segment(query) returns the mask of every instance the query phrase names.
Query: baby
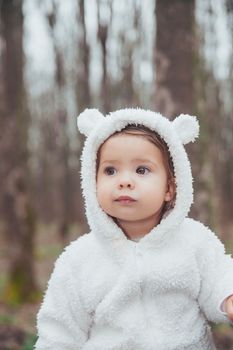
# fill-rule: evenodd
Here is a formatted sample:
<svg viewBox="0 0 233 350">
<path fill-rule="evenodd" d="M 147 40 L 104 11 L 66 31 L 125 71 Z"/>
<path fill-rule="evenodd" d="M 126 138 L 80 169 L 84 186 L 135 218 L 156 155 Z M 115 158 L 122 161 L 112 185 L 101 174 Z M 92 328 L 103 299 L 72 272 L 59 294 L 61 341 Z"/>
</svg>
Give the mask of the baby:
<svg viewBox="0 0 233 350">
<path fill-rule="evenodd" d="M 208 322 L 230 322 L 233 318 L 233 261 L 230 256 L 225 255 L 223 246 L 214 233 L 200 223 L 187 217 L 193 199 L 192 180 L 190 165 L 183 145 L 194 140 L 198 136 L 199 128 L 196 118 L 188 115 L 181 115 L 172 122 L 155 112 L 139 109 L 124 109 L 112 113 L 105 117 L 96 110 L 86 110 L 78 117 L 78 127 L 87 137 L 83 150 L 81 176 L 87 216 L 91 231 L 72 243 L 62 254 L 57 261 L 42 305 L 38 315 L 38 339 L 35 348 L 39 350 L 53 349 L 60 350 L 208 350 L 215 349 Z"/>
</svg>

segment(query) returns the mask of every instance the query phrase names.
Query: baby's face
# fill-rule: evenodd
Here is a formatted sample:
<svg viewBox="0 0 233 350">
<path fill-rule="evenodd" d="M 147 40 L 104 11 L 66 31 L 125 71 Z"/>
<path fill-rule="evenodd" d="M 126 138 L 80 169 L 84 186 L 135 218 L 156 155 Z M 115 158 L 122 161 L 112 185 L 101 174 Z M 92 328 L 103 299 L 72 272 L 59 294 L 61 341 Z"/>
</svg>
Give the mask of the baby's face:
<svg viewBox="0 0 233 350">
<path fill-rule="evenodd" d="M 161 211 L 165 201 L 171 201 L 174 191 L 168 183 L 167 173 L 165 168 L 161 151 L 144 137 L 122 133 L 111 136 L 100 148 L 99 165 L 97 172 L 97 198 L 100 206 L 107 214 L 117 219 L 119 224 L 125 222 L 132 221 L 136 222 L 150 220 L 153 216 L 155 219 L 155 225 L 160 221 Z"/>
</svg>

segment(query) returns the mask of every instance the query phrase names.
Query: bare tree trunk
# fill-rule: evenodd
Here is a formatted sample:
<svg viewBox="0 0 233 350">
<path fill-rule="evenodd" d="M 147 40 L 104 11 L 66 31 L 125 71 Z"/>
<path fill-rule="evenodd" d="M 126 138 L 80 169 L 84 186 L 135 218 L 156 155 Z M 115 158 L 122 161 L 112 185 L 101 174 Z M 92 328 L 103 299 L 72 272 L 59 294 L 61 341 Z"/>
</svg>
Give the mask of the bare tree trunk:
<svg viewBox="0 0 233 350">
<path fill-rule="evenodd" d="M 155 57 L 156 63 L 156 80 L 155 101 L 156 109 L 168 117 L 174 117 L 181 113 L 190 113 L 194 112 L 194 71 L 193 67 L 194 63 L 194 16 L 195 0 L 156 0 L 156 18 L 157 24 Z"/>
<path fill-rule="evenodd" d="M 55 3 L 53 3 L 53 11 L 48 17 L 55 54 L 56 68 L 57 99 L 56 100 L 55 123 L 57 126 L 58 133 L 57 142 L 57 161 L 56 172 L 58 173 L 56 186 L 59 188 L 57 190 L 59 194 L 59 218 L 58 216 L 59 235 L 64 246 L 68 237 L 68 233 L 71 222 L 71 218 L 70 214 L 71 210 L 71 196 L 72 196 L 70 183 L 71 179 L 70 166 L 69 168 L 70 147 L 69 136 L 67 130 L 68 129 L 67 112 L 65 102 L 64 92 L 66 88 L 66 82 L 64 60 L 61 49 L 56 43 L 55 28 L 57 17 L 57 9 Z"/>
<path fill-rule="evenodd" d="M 211 160 L 208 146 L 209 138 L 208 119 L 205 114 L 206 110 L 199 108 L 198 99 L 203 88 L 200 84 L 202 80 L 202 76 L 198 77 L 199 61 L 197 54 L 195 44 L 195 19 L 194 14 L 195 4 L 195 0 L 156 0 L 156 7 L 157 32 L 156 39 L 156 92 L 155 101 L 156 109 L 168 117 L 173 118 L 177 116 L 181 113 L 195 114 L 199 114 L 201 127 L 201 134 L 199 140 L 193 145 L 186 147 L 191 154 L 191 161 L 194 180 L 194 205 L 192 206 L 191 215 L 207 224 L 211 224 L 213 213 L 213 205 L 211 196 L 212 184 L 210 179 L 211 173 Z M 194 73 L 196 71 L 195 80 Z"/>
<path fill-rule="evenodd" d="M 224 234 L 224 238 L 228 240 L 232 240 L 233 236 L 233 222 L 232 211 L 233 185 L 233 174 L 232 151 L 233 127 L 233 103 L 232 99 L 233 89 L 233 51 L 231 51 L 231 58 L 229 74 L 227 81 L 228 96 L 226 104 L 228 104 L 228 108 L 226 108 L 220 122 L 222 127 L 219 129 L 218 142 L 219 152 L 221 156 L 219 163 L 219 177 L 221 205 L 221 227 Z M 225 0 L 225 4 L 227 12 L 227 22 L 230 34 L 231 40 L 231 46 L 233 49 L 233 0 Z"/>
<path fill-rule="evenodd" d="M 1 4 L 1 30 L 4 47 L 2 58 L 3 86 L 4 101 L 2 101 L 1 128 L 2 132 L 0 148 L 1 158 L 1 207 L 5 224 L 6 242 L 8 242 L 9 272 L 9 278 L 6 290 L 5 299 L 12 303 L 18 303 L 24 301 L 32 301 L 37 295 L 37 290 L 35 281 L 34 264 L 34 255 L 35 217 L 29 196 L 28 184 L 30 180 L 28 168 L 28 148 L 27 150 L 29 114 L 26 105 L 26 101 L 23 78 L 23 24 L 22 1 L 4 0 Z"/>
<path fill-rule="evenodd" d="M 90 86 L 89 82 L 90 74 L 89 70 L 90 64 L 90 49 L 89 45 L 87 41 L 86 27 L 85 16 L 85 5 L 84 7 L 85 1 L 83 0 L 79 0 L 79 19 L 81 24 L 80 29 L 81 32 L 79 44 L 80 62 L 78 62 L 78 67 L 80 67 L 78 71 L 77 88 L 77 97 L 79 110 L 81 111 L 85 108 L 90 107 L 91 100 L 90 91 Z"/>
<path fill-rule="evenodd" d="M 101 11 L 100 6 L 100 2 L 99 0 L 97 1 L 98 11 L 98 38 L 101 46 L 102 56 L 102 73 L 101 94 L 101 99 L 103 106 L 103 112 L 107 113 L 110 112 L 111 104 L 109 90 L 109 86 L 107 70 L 107 42 L 109 27 L 107 23 L 101 23 L 100 13 Z M 112 8 L 110 8 L 111 14 L 112 12 Z M 110 6 L 109 2 L 107 5 Z"/>
<path fill-rule="evenodd" d="M 92 103 L 90 88 L 90 49 L 89 45 L 87 41 L 87 34 L 85 16 L 85 0 L 78 0 L 79 6 L 79 13 L 78 17 L 79 21 L 79 29 L 80 33 L 78 43 L 79 60 L 77 63 L 76 90 L 77 101 L 78 111 L 81 112 L 86 108 L 90 108 Z M 82 198 L 82 193 L 81 189 L 80 178 L 77 178 L 78 184 L 76 199 L 76 203 L 78 203 L 78 215 L 82 224 L 84 232 L 88 232 L 88 226 L 85 214 L 84 206 L 84 202 Z M 84 142 L 84 136 L 79 133 L 78 138 L 79 136 L 80 145 L 79 152 L 76 156 L 80 158 L 82 146 Z"/>
</svg>

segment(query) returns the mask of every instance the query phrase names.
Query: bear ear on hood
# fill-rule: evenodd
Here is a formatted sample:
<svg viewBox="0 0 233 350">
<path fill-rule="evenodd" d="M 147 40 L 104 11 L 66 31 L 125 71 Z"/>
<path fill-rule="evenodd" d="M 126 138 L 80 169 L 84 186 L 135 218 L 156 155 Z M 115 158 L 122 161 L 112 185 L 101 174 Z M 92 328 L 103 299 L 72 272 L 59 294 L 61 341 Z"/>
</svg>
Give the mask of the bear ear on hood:
<svg viewBox="0 0 233 350">
<path fill-rule="evenodd" d="M 187 114 L 182 114 L 177 117 L 176 117 L 172 123 L 173 127 L 174 127 L 179 138 L 184 145 L 190 142 L 194 142 L 197 137 L 198 137 L 199 133 L 199 122 L 198 122 L 196 117 L 195 116 L 191 116 Z"/>
<path fill-rule="evenodd" d="M 77 118 L 77 126 L 80 132 L 86 136 L 87 137 L 97 124 L 98 124 L 105 119 L 104 115 L 100 113 L 97 109 L 85 109 Z"/>
</svg>

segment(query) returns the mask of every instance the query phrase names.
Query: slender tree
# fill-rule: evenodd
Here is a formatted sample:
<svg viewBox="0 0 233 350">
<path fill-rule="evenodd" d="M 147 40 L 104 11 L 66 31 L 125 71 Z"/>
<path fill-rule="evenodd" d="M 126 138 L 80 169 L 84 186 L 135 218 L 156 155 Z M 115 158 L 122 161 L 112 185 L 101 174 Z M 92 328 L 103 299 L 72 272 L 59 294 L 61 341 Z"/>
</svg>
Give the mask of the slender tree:
<svg viewBox="0 0 233 350">
<path fill-rule="evenodd" d="M 33 300 L 37 294 L 34 269 L 34 255 L 35 215 L 32 206 L 28 189 L 30 182 L 30 178 L 28 168 L 28 159 L 29 155 L 27 146 L 28 142 L 28 137 L 29 115 L 26 104 L 26 99 L 24 87 L 23 72 L 24 55 L 23 50 L 23 22 L 22 1 L 4 0 L 1 3 L 1 32 L 3 47 L 1 65 L 1 69 L 3 81 L 1 87 L 4 98 L 1 102 L 1 142 L 0 146 L 1 160 L 1 188 L 0 195 L 3 218 L 5 224 L 4 229 L 8 252 L 9 264 L 9 278 L 7 283 L 5 297 L 9 302 L 16 303 Z"/>
<path fill-rule="evenodd" d="M 209 144 L 210 130 L 208 127 L 208 117 L 206 114 L 206 108 L 203 109 L 198 99 L 203 91 L 203 86 L 199 83 L 203 83 L 203 72 L 200 68 L 202 63 L 199 59 L 196 44 L 195 15 L 195 0 L 176 0 L 172 1 L 166 0 L 156 0 L 156 18 L 157 24 L 155 57 L 156 69 L 156 80 L 155 101 L 156 109 L 171 118 L 175 117 L 182 113 L 194 114 L 198 114 L 201 127 L 201 134 L 197 143 L 188 146 L 188 150 L 191 154 L 191 160 L 194 179 L 194 191 L 195 195 L 194 204 L 192 207 L 191 215 L 209 224 L 212 224 L 213 210 L 213 202 L 211 196 L 213 182 L 210 178 L 211 174 L 211 162 Z"/>
<path fill-rule="evenodd" d="M 70 150 L 70 145 L 69 136 L 67 131 L 68 127 L 68 118 L 65 98 L 64 93 L 66 89 L 66 77 L 64 63 L 64 57 L 62 49 L 57 43 L 55 34 L 57 21 L 57 7 L 55 2 L 53 2 L 53 8 L 51 13 L 47 16 L 49 25 L 55 54 L 56 70 L 55 79 L 56 77 L 56 104 L 54 112 L 55 124 L 57 127 L 57 140 L 56 151 L 57 159 L 56 172 L 58 172 L 58 180 L 56 184 L 59 200 L 59 233 L 64 244 L 66 241 L 71 220 L 70 212 L 71 210 L 71 200 L 72 194 L 70 186 L 71 182 L 71 176 L 69 164 Z"/>
<path fill-rule="evenodd" d="M 194 16 L 195 0 L 156 0 L 156 21 L 157 25 L 155 57 L 156 71 L 156 79 L 155 102 L 156 108 L 162 113 L 170 117 L 174 117 L 181 113 L 190 113 L 194 112 L 194 48 L 195 41 L 194 40 Z"/>
<path fill-rule="evenodd" d="M 90 86 L 90 48 L 87 39 L 87 33 L 85 15 L 85 0 L 79 0 L 79 13 L 78 18 L 80 34 L 79 36 L 80 38 L 78 43 L 79 59 L 78 65 L 77 84 L 77 97 L 78 107 L 80 111 L 81 111 L 88 106 L 90 106 L 91 101 Z"/>
<path fill-rule="evenodd" d="M 226 107 L 221 122 L 221 133 L 219 133 L 218 141 L 220 157 L 219 167 L 221 192 L 221 224 L 226 237 L 227 239 L 232 239 L 232 234 L 233 220 L 232 216 L 233 180 L 232 148 L 233 132 L 233 112 L 232 114 L 233 106 L 232 96 L 233 90 L 233 0 L 225 0 L 225 4 L 227 13 L 227 22 L 231 40 L 231 58 L 229 70 L 229 74 L 225 84 L 225 89 L 227 89 L 227 95 L 224 90 L 224 96 L 227 96 L 225 103 Z"/>
</svg>

